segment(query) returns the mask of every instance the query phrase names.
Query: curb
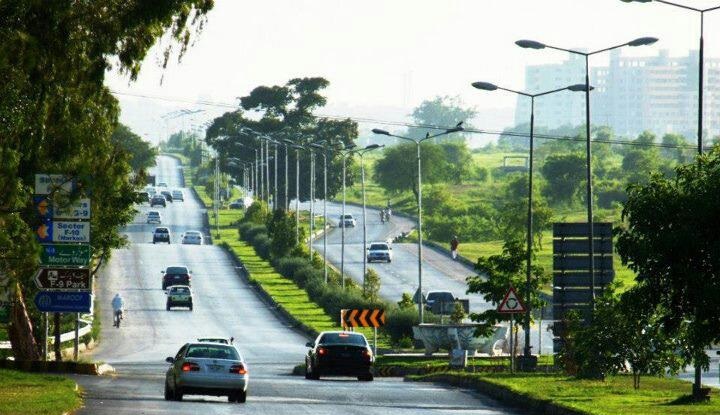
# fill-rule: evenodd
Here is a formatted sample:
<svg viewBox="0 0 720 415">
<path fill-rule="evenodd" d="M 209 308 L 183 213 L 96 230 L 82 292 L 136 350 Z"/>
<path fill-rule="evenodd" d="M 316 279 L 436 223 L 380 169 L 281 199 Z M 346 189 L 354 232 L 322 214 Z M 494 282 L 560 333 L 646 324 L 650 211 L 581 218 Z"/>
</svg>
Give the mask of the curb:
<svg viewBox="0 0 720 415">
<path fill-rule="evenodd" d="M 237 274 L 254 290 L 260 299 L 264 301 L 279 319 L 289 325 L 294 329 L 304 335 L 309 339 L 315 339 L 320 333 L 304 324 L 297 319 L 278 303 L 275 300 L 261 285 L 252 280 L 248 272 L 241 261 L 228 245 L 227 243 L 222 242 L 218 245 L 226 251 L 236 265 Z"/>
<path fill-rule="evenodd" d="M 92 375 L 96 376 L 114 372 L 114 368 L 108 364 L 86 363 L 71 361 L 17 361 L 4 359 L 0 361 L 0 368 L 16 370 L 28 372 L 35 372 L 62 373 L 71 374 Z"/>
<path fill-rule="evenodd" d="M 435 374 L 421 379 L 417 379 L 405 377 L 403 381 L 410 382 L 429 382 L 471 389 L 484 395 L 488 396 L 512 407 L 518 408 L 533 414 L 550 415 L 588 415 L 587 412 L 577 410 L 569 408 L 553 403 L 549 401 L 531 397 L 521 393 L 512 391 L 506 387 L 497 385 L 481 379 L 458 376 L 453 374 Z"/>
</svg>

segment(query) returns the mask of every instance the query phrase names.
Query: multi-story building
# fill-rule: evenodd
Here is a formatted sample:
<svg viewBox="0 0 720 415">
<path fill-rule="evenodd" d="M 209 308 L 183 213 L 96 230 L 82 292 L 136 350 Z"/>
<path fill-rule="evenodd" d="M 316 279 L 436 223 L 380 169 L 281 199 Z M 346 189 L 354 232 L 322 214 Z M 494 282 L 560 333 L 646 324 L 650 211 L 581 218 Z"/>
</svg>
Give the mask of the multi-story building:
<svg viewBox="0 0 720 415">
<path fill-rule="evenodd" d="M 591 83 L 595 88 L 591 97 L 591 116 L 593 125 L 610 125 L 618 135 L 633 137 L 646 130 L 662 135 L 670 132 L 682 134 L 689 138 L 697 134 L 697 118 L 698 52 L 693 50 L 685 57 L 671 57 L 665 49 L 656 56 L 648 57 L 623 57 L 618 49 L 611 52 L 608 66 L 592 68 Z M 584 123 L 584 94 L 573 94 L 569 92 L 536 99 L 536 123 L 553 129 L 568 124 L 576 125 Z M 529 91 L 540 91 L 584 82 L 584 63 L 581 57 L 570 59 L 560 64 L 528 67 L 526 71 L 526 82 Z M 710 136 L 720 134 L 720 59 L 705 58 L 704 129 Z M 529 104 L 519 99 L 516 114 L 516 124 L 529 121 Z"/>
</svg>

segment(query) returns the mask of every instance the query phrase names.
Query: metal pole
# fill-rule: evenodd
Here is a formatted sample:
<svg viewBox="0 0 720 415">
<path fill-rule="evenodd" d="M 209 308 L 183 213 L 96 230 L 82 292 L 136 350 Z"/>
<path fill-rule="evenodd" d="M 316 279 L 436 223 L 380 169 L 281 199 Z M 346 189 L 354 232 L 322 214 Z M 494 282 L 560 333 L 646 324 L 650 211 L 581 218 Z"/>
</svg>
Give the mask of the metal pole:
<svg viewBox="0 0 720 415">
<path fill-rule="evenodd" d="M 594 235 L 593 202 L 592 179 L 591 139 L 590 98 L 589 60 L 589 55 L 585 55 L 586 89 L 585 87 L 586 103 L 586 161 L 587 165 L 586 182 L 587 213 L 588 229 L 588 241 L 589 263 L 591 298 L 592 307 L 595 308 L 595 290 L 594 257 Z"/>
<path fill-rule="evenodd" d="M 698 66 L 699 70 L 699 79 L 698 102 L 698 151 L 701 156 L 703 153 L 703 98 L 704 86 L 703 88 L 704 80 L 704 12 L 701 12 L 701 26 L 700 33 L 701 31 L 699 51 L 699 62 Z"/>
<path fill-rule="evenodd" d="M 530 333 L 531 307 L 530 308 L 531 299 L 532 257 L 533 233 L 532 202 L 533 204 L 533 166 L 534 144 L 534 105 L 535 97 L 531 96 L 531 103 L 530 135 L 529 144 L 529 162 L 528 195 L 527 226 L 527 234 L 526 283 L 526 296 L 525 301 L 526 311 L 524 328 L 525 338 L 524 357 L 528 358 L 531 356 Z"/>
<path fill-rule="evenodd" d="M 273 208 L 276 210 L 278 209 L 277 202 L 278 197 L 277 190 L 277 183 L 278 179 L 277 178 L 278 158 L 277 149 L 278 145 L 276 142 L 274 145 L 274 175 L 273 180 L 274 178 Z"/>
<path fill-rule="evenodd" d="M 510 328 L 510 369 L 511 373 L 514 373 L 514 351 L 515 347 L 514 342 L 514 313 L 511 313 Z"/>
<path fill-rule="evenodd" d="M 342 212 L 340 220 L 341 232 L 341 276 L 342 288 L 345 289 L 344 259 L 345 247 L 345 223 L 346 193 L 346 154 L 341 152 L 342 158 Z"/>
<path fill-rule="evenodd" d="M 310 149 L 310 203 L 309 226 L 310 233 L 308 241 L 309 251 L 311 262 L 313 257 L 313 252 L 312 247 L 314 227 L 314 150 Z"/>
<path fill-rule="evenodd" d="M 266 176 L 265 185 L 266 187 L 265 192 L 266 196 L 266 200 L 269 206 L 270 200 L 270 179 L 269 172 L 270 174 L 269 157 L 269 142 L 266 138 L 265 143 L 265 149 L 266 163 L 265 170 Z"/>
<path fill-rule="evenodd" d="M 55 311 L 54 316 L 54 325 L 53 329 L 54 333 L 54 352 L 56 361 L 62 361 L 61 348 L 61 334 L 60 327 L 61 323 L 60 318 L 61 314 Z"/>
<path fill-rule="evenodd" d="M 327 254 L 327 188 L 327 150 L 323 154 L 323 218 L 324 222 L 323 225 L 324 229 L 323 234 L 323 256 L 324 278 L 326 285 L 328 281 Z"/>
<path fill-rule="evenodd" d="M 285 170 L 284 193 L 284 201 L 285 211 L 289 211 L 289 190 L 288 167 L 288 146 L 289 145 L 285 144 Z"/>
<path fill-rule="evenodd" d="M 300 244 L 299 243 L 299 218 L 300 214 L 299 209 L 299 149 L 296 149 L 296 186 L 295 203 L 296 225 L 296 245 Z"/>
<path fill-rule="evenodd" d="M 257 200 L 260 196 L 260 192 L 258 184 L 260 183 L 259 179 L 259 174 L 260 168 L 258 156 L 258 149 L 255 149 L 255 178 L 254 195 Z"/>
<path fill-rule="evenodd" d="M 367 269 L 367 235 L 366 212 L 366 206 L 365 183 L 364 156 L 364 152 L 359 152 L 360 156 L 361 166 L 361 182 L 363 205 L 363 247 L 362 251 L 363 259 L 363 294 L 367 295 L 366 279 Z"/>
<path fill-rule="evenodd" d="M 421 154 L 420 141 L 416 141 L 417 153 L 418 177 L 418 294 L 418 300 L 419 318 L 420 324 L 424 323 L 424 307 L 423 302 L 422 279 L 422 185 L 421 162 Z"/>
<path fill-rule="evenodd" d="M 74 343 L 73 352 L 74 360 L 76 361 L 78 360 L 79 350 L 79 325 L 80 313 L 76 313 L 75 325 L 74 330 Z"/>
<path fill-rule="evenodd" d="M 260 165 L 259 163 L 260 171 L 260 201 L 264 201 L 265 197 L 264 188 L 265 190 L 264 165 L 263 167 L 264 159 L 264 150 L 262 141 L 260 141 Z"/>
<path fill-rule="evenodd" d="M 49 321 L 48 314 L 46 311 L 44 314 L 44 334 L 43 355 L 43 361 L 47 361 L 48 352 L 48 348 L 49 326 Z"/>
</svg>

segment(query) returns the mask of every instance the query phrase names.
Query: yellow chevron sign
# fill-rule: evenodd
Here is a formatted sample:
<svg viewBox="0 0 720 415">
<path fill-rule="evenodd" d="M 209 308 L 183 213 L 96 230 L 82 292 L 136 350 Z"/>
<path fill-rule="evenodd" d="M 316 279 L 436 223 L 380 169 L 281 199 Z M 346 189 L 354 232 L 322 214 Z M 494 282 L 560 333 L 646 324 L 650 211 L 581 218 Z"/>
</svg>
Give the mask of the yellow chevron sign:
<svg viewBox="0 0 720 415">
<path fill-rule="evenodd" d="M 385 311 L 381 309 L 343 309 L 341 312 L 341 323 L 344 328 L 357 327 L 374 327 L 376 328 L 385 325 Z"/>
</svg>

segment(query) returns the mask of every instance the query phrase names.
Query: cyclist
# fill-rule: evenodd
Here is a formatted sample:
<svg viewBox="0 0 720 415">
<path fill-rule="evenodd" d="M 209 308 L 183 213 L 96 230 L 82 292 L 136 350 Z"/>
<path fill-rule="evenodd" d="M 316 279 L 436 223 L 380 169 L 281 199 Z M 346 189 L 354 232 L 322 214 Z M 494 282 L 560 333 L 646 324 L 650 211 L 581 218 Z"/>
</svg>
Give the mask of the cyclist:
<svg viewBox="0 0 720 415">
<path fill-rule="evenodd" d="M 118 292 L 112 300 L 113 316 L 114 326 L 119 328 L 122 317 L 124 305 L 124 300 Z"/>
</svg>

